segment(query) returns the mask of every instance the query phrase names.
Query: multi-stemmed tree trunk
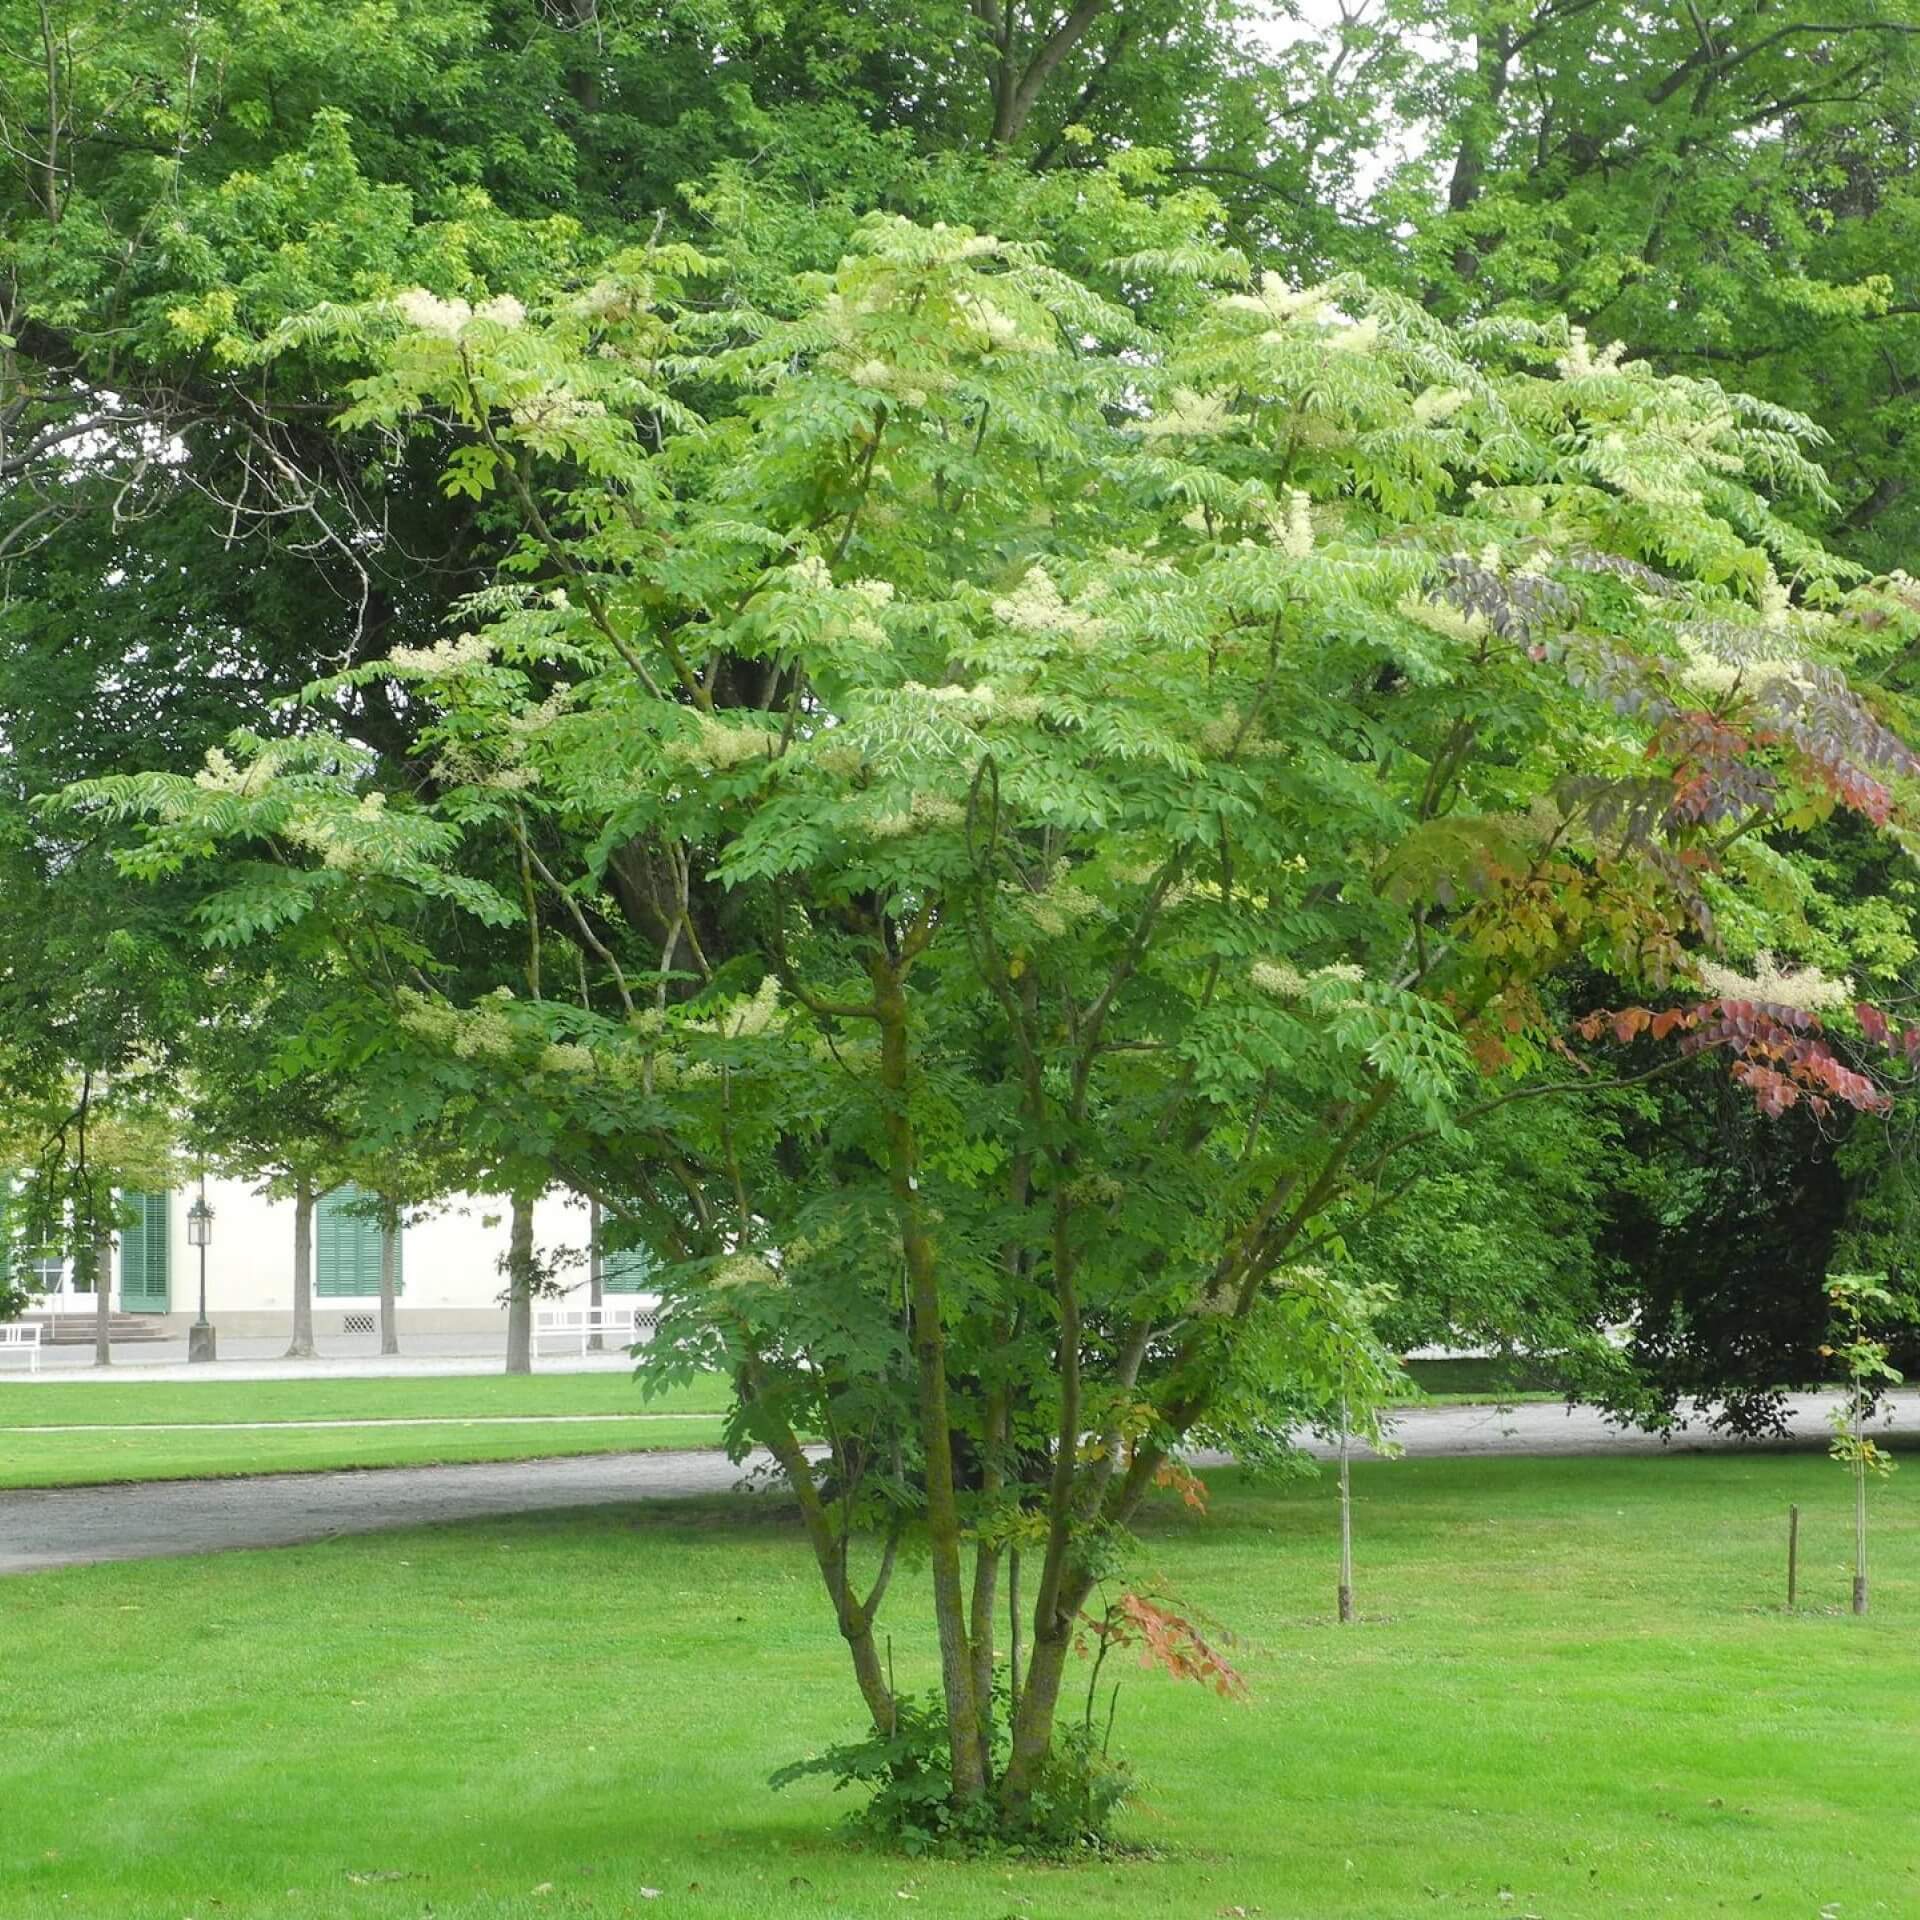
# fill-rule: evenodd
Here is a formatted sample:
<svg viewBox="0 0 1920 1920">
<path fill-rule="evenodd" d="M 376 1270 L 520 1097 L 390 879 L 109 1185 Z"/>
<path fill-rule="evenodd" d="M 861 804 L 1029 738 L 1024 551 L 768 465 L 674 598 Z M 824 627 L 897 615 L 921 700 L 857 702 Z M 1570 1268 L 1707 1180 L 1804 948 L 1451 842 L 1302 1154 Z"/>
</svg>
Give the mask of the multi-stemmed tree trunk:
<svg viewBox="0 0 1920 1920">
<path fill-rule="evenodd" d="M 381 1246 L 379 1313 L 382 1355 L 397 1355 L 400 1350 L 397 1335 L 396 1304 L 398 1269 L 399 1232 L 397 1209 L 383 1198 L 380 1216 Z"/>
<path fill-rule="evenodd" d="M 312 1181 L 303 1175 L 296 1179 L 294 1194 L 294 1253 L 292 1315 L 292 1336 L 285 1358 L 310 1358 L 316 1355 L 313 1325 L 313 1260 L 315 1197 Z"/>
<path fill-rule="evenodd" d="M 511 1218 L 508 1263 L 509 1291 L 507 1341 L 505 1371 L 510 1374 L 531 1373 L 531 1320 L 535 1273 L 533 1226 L 534 1195 L 517 1190 L 511 1197 Z"/>
</svg>

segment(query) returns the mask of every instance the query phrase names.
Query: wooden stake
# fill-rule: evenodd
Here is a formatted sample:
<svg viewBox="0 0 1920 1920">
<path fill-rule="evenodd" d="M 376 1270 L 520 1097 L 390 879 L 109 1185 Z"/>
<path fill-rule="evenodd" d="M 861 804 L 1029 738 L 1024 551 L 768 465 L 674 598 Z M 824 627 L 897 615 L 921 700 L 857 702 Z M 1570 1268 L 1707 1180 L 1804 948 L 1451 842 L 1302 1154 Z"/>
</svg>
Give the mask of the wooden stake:
<svg viewBox="0 0 1920 1920">
<path fill-rule="evenodd" d="M 1799 1506 L 1790 1504 L 1787 1576 L 1787 1608 L 1792 1611 L 1796 1606 L 1797 1587 L 1797 1552 L 1799 1525 Z"/>
<path fill-rule="evenodd" d="M 1342 1625 L 1353 1621 L 1351 1504 L 1350 1487 L 1350 1439 L 1347 1404 L 1343 1396 L 1340 1409 L 1339 1452 L 1340 1566 L 1338 1589 L 1338 1619 Z"/>
</svg>

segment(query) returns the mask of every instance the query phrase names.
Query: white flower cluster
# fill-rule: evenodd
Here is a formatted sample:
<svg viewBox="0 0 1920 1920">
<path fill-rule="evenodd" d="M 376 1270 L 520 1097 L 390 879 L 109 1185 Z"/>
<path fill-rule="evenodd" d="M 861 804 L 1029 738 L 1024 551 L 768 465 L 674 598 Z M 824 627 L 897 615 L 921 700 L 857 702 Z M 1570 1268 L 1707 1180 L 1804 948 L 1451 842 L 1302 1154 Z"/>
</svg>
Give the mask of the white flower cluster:
<svg viewBox="0 0 1920 1920">
<path fill-rule="evenodd" d="M 457 1056 L 467 1059 L 506 1059 L 515 1052 L 516 1034 L 496 996 L 487 996 L 475 1005 L 459 1022 L 453 1038 L 453 1050 Z"/>
<path fill-rule="evenodd" d="M 552 1043 L 543 1049 L 539 1063 L 542 1069 L 549 1072 L 572 1075 L 591 1074 L 595 1069 L 595 1057 L 588 1047 L 575 1043 Z"/>
<path fill-rule="evenodd" d="M 366 863 L 367 848 L 355 838 L 342 833 L 342 821 L 329 811 L 318 806 L 302 803 L 290 808 L 281 828 L 282 835 L 289 842 L 319 856 L 325 868 L 344 871 Z"/>
<path fill-rule="evenodd" d="M 222 749 L 215 747 L 207 750 L 204 765 L 194 774 L 195 784 L 206 790 L 240 793 L 248 790 L 251 770 L 238 767 Z"/>
<path fill-rule="evenodd" d="M 916 831 L 956 827 L 965 820 L 965 809 L 955 801 L 928 793 L 914 793 L 905 808 L 897 808 L 877 816 L 869 822 L 868 831 L 876 839 L 899 838 Z"/>
<path fill-rule="evenodd" d="M 1254 313 L 1279 324 L 1318 316 L 1329 304 L 1327 293 L 1321 288 L 1295 289 L 1290 287 L 1279 274 L 1269 271 L 1262 275 L 1257 293 L 1228 295 L 1222 302 L 1224 309 Z"/>
<path fill-rule="evenodd" d="M 1596 354 L 1592 348 L 1584 329 L 1576 326 L 1570 329 L 1569 351 L 1556 362 L 1557 368 L 1563 378 L 1570 379 L 1615 375 L 1619 372 L 1625 349 L 1624 342 L 1615 341 Z"/>
<path fill-rule="evenodd" d="M 1170 408 L 1143 423 L 1141 430 L 1143 437 L 1203 437 L 1228 432 L 1237 422 L 1228 405 L 1228 396 L 1220 391 L 1201 393 L 1186 387 L 1175 387 Z"/>
<path fill-rule="evenodd" d="M 865 764 L 865 757 L 858 745 L 838 737 L 831 731 L 820 736 L 803 750 L 807 758 L 824 772 L 835 779 L 850 780 L 858 776 Z"/>
<path fill-rule="evenodd" d="M 956 296 L 955 306 L 974 334 L 976 342 L 982 349 L 1008 352 L 1048 352 L 1052 344 L 1048 339 L 1025 334 L 1017 321 L 985 295 L 964 291 Z"/>
<path fill-rule="evenodd" d="M 1353 963 L 1331 963 L 1304 975 L 1287 963 L 1276 961 L 1255 961 L 1250 970 L 1250 981 L 1259 991 L 1281 999 L 1299 999 L 1316 983 L 1329 982 L 1356 986 L 1363 983 L 1365 976 L 1362 968 Z"/>
<path fill-rule="evenodd" d="M 1065 600 L 1045 568 L 1033 566 L 1013 594 L 993 600 L 994 617 L 1004 625 L 1028 634 L 1062 639 L 1083 650 L 1092 648 L 1105 629 L 1102 620 Z"/>
<path fill-rule="evenodd" d="M 902 684 L 901 693 L 925 698 L 942 705 L 968 704 L 980 707 L 991 707 L 996 700 L 995 688 L 983 681 L 969 688 L 952 683 L 944 683 L 930 686 L 910 679 Z"/>
<path fill-rule="evenodd" d="M 1074 922 L 1094 917 L 1102 912 L 1101 904 L 1095 896 L 1064 877 L 1065 862 L 1056 869 L 1045 890 L 1038 893 L 1014 882 L 1002 882 L 1002 897 L 1044 935 L 1055 939 L 1063 937 Z"/>
<path fill-rule="evenodd" d="M 1699 973 L 1703 986 L 1716 997 L 1733 1000 L 1761 1002 L 1815 1013 L 1852 1005 L 1855 987 L 1850 977 L 1830 978 L 1814 965 L 1782 968 L 1771 953 L 1763 950 L 1756 954 L 1754 974 L 1748 976 L 1709 961 L 1700 962 Z"/>
<path fill-rule="evenodd" d="M 698 738 L 669 741 L 663 751 L 670 761 L 711 771 L 725 771 L 756 759 L 771 757 L 778 748 L 778 735 L 762 728 L 730 725 L 704 712 L 697 716 Z"/>
<path fill-rule="evenodd" d="M 708 1282 L 714 1289 L 725 1290 L 748 1286 L 776 1286 L 780 1284 L 778 1275 L 764 1259 L 745 1255 L 736 1255 L 718 1263 L 711 1271 Z"/>
<path fill-rule="evenodd" d="M 202 768 L 195 772 L 195 784 L 204 790 L 245 794 L 259 792 L 278 775 L 290 752 L 297 750 L 297 742 L 282 741 L 267 743 L 257 749 L 252 760 L 244 767 L 237 765 L 222 749 L 215 747 L 207 750 Z"/>
<path fill-rule="evenodd" d="M 741 1000 L 718 1017 L 715 1030 L 725 1038 L 754 1038 L 763 1035 L 772 1025 L 779 1008 L 780 987 L 776 977 L 770 973 L 765 975 L 751 998 Z"/>
<path fill-rule="evenodd" d="M 1312 554 L 1314 543 L 1310 496 L 1299 488 L 1289 488 L 1284 523 L 1280 529 L 1281 545 L 1290 558 L 1304 560 Z"/>
<path fill-rule="evenodd" d="M 549 384 L 527 399 L 514 404 L 510 411 L 513 424 L 523 429 L 557 431 L 605 416 L 606 410 L 603 402 L 578 395 L 566 388 Z"/>
<path fill-rule="evenodd" d="M 905 407 L 915 409 L 924 407 L 928 404 L 927 375 L 911 374 L 876 357 L 869 357 L 852 368 L 849 375 L 854 384 L 865 389 L 894 395 Z"/>
<path fill-rule="evenodd" d="M 489 661 L 493 644 L 483 637 L 472 633 L 462 633 L 457 638 L 443 639 L 426 648 L 394 647 L 388 655 L 388 664 L 393 668 L 427 677 L 445 676 Z"/>
<path fill-rule="evenodd" d="M 525 309 L 512 295 L 499 295 L 476 308 L 463 299 L 442 299 L 423 287 L 414 287 L 398 295 L 392 303 L 403 318 L 417 330 L 457 340 L 473 319 L 515 328 L 525 321 Z"/>
<path fill-rule="evenodd" d="M 1709 695 L 1725 695 L 1740 686 L 1757 691 L 1781 681 L 1791 681 L 1804 671 L 1804 662 L 1783 658 L 1755 656 L 1737 660 L 1712 653 L 1682 633 L 1681 638 L 1685 656 L 1680 663 L 1680 677 L 1686 685 Z"/>
<path fill-rule="evenodd" d="M 1428 387 L 1412 401 L 1412 410 L 1415 422 L 1423 426 L 1439 425 L 1451 417 L 1472 397 L 1467 390 L 1459 388 Z"/>
<path fill-rule="evenodd" d="M 1476 641 L 1488 631 L 1485 617 L 1414 593 L 1402 597 L 1394 609 L 1400 616 L 1443 637 L 1465 643 Z"/>
<path fill-rule="evenodd" d="M 1347 326 L 1335 329 L 1327 336 L 1326 345 L 1332 351 L 1355 354 L 1371 353 L 1378 345 L 1382 334 L 1381 323 L 1376 315 L 1369 315 Z"/>
</svg>

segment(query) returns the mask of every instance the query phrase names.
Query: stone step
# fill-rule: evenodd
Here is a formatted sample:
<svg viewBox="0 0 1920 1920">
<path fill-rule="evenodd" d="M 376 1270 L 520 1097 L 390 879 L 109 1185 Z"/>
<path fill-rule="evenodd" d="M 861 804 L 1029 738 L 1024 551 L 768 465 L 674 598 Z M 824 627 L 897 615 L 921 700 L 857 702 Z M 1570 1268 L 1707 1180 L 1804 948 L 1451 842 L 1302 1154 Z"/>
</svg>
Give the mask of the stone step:
<svg viewBox="0 0 1920 1920">
<path fill-rule="evenodd" d="M 76 1312 L 23 1316 L 28 1324 L 38 1323 L 43 1327 L 42 1346 L 76 1346 L 93 1344 L 97 1337 L 97 1322 L 94 1313 L 83 1310 Z M 159 1341 L 172 1337 L 164 1323 L 152 1317 L 116 1312 L 110 1319 L 110 1341 L 115 1344 Z"/>
</svg>

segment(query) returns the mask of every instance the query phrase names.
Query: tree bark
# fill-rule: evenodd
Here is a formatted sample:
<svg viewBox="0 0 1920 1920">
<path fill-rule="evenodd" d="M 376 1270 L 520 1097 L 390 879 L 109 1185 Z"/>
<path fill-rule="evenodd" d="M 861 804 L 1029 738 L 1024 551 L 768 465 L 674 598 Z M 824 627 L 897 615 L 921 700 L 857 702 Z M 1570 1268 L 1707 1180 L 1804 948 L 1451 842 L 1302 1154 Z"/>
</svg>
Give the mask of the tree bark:
<svg viewBox="0 0 1920 1920">
<path fill-rule="evenodd" d="M 1073 10 L 1040 42 L 1022 71 L 1013 48 L 1013 8 L 1007 6 L 993 29 L 998 56 L 994 72 L 992 144 L 1005 148 L 1019 141 L 1033 108 L 1063 61 L 1078 47 L 1107 8 L 1110 0 L 1080 0 Z M 976 11 L 992 23 L 994 10 L 989 0 L 976 0 Z"/>
<path fill-rule="evenodd" d="M 591 1308 L 598 1309 L 604 1304 L 604 1280 L 601 1241 L 601 1208 L 597 1199 L 589 1199 L 589 1225 L 590 1231 L 588 1260 L 589 1302 Z M 589 1336 L 588 1351 L 604 1351 L 604 1337 L 596 1330 Z"/>
<path fill-rule="evenodd" d="M 895 1702 L 876 1643 L 872 1625 L 886 1586 L 890 1559 L 867 1602 L 861 1602 L 849 1582 L 844 1540 L 835 1530 L 813 1474 L 813 1468 L 790 1425 L 762 1416 L 753 1420 L 754 1429 L 778 1461 L 799 1504 L 806 1532 L 853 1665 L 856 1679 L 876 1733 L 888 1737 L 895 1729 Z"/>
<path fill-rule="evenodd" d="M 511 1218 L 508 1266 L 510 1287 L 505 1371 L 509 1374 L 531 1373 L 531 1317 L 534 1262 L 533 1221 L 534 1196 L 516 1191 L 511 1198 Z"/>
<path fill-rule="evenodd" d="M 294 1255 L 291 1340 L 285 1358 L 313 1358 L 316 1354 L 313 1327 L 313 1238 L 315 1195 L 311 1179 L 303 1175 L 296 1177 L 294 1195 Z"/>
<path fill-rule="evenodd" d="M 972 1631 L 969 1648 L 973 1689 L 978 1725 L 978 1743 L 983 1778 L 990 1777 L 993 1736 L 993 1672 L 996 1635 L 996 1613 L 1001 1549 L 982 1540 L 977 1544 L 972 1593 Z"/>
<path fill-rule="evenodd" d="M 399 1355 L 400 1349 L 397 1334 L 396 1310 L 399 1234 L 396 1210 L 383 1200 L 380 1214 L 381 1256 L 379 1318 L 382 1355 Z"/>
<path fill-rule="evenodd" d="M 114 1238 L 111 1223 L 95 1223 L 91 1255 L 96 1296 L 96 1350 L 94 1365 L 103 1367 L 111 1365 L 112 1295 Z"/>
<path fill-rule="evenodd" d="M 1480 98 L 1469 108 L 1461 126 L 1460 143 L 1448 187 L 1448 210 L 1456 215 L 1465 211 L 1479 199 L 1491 153 L 1491 132 L 1510 80 L 1511 52 L 1509 30 L 1503 26 L 1478 33 L 1475 40 L 1475 72 Z M 1477 275 L 1479 260 L 1474 246 L 1463 240 L 1454 249 L 1452 262 L 1457 279 L 1466 283 Z"/>
<path fill-rule="evenodd" d="M 1024 1815 L 1040 1770 L 1052 1748 L 1052 1732 L 1072 1641 L 1073 1622 L 1085 1592 L 1076 1596 L 1071 1613 L 1060 1612 L 1047 1621 L 1035 1620 L 1033 1649 L 1019 1693 L 1019 1705 L 1013 1721 L 1011 1752 L 1000 1790 L 1001 1805 L 1017 1820 Z"/>
</svg>

